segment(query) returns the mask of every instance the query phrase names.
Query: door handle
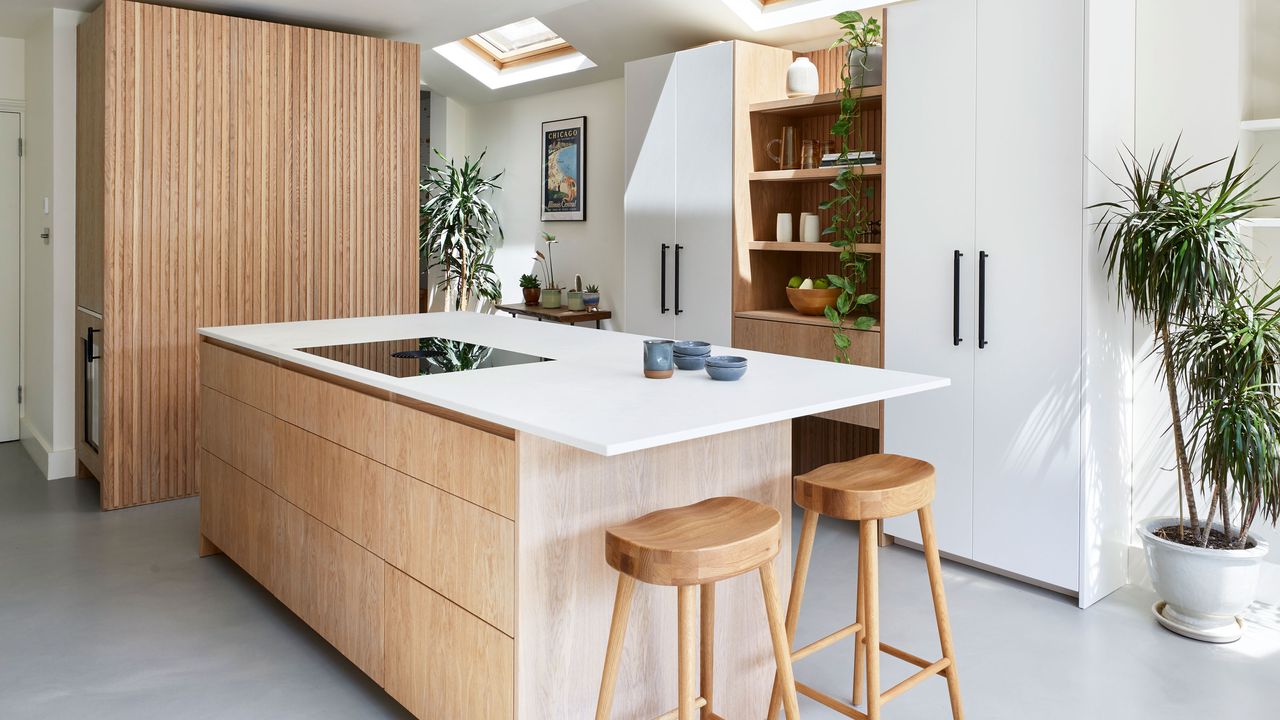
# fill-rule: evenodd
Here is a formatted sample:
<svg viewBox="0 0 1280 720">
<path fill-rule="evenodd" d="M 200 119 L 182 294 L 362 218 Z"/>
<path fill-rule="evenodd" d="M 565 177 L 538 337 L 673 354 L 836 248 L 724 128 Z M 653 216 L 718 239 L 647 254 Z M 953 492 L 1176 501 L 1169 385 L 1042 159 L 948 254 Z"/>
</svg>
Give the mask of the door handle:
<svg viewBox="0 0 1280 720">
<path fill-rule="evenodd" d="M 97 331 L 93 328 L 89 327 L 83 340 L 84 346 L 83 356 L 84 360 L 82 371 L 82 395 L 83 435 L 82 440 L 95 452 L 99 452 L 99 445 L 92 439 L 91 424 L 91 413 L 93 392 L 91 366 L 94 361 L 101 359 L 101 355 L 94 355 L 94 336 Z"/>
<path fill-rule="evenodd" d="M 955 249 L 953 257 L 953 346 L 957 346 L 964 340 L 960 335 L 960 307 L 961 259 L 964 253 Z"/>
<path fill-rule="evenodd" d="M 978 345 L 979 349 L 985 348 L 988 343 L 986 339 L 985 318 L 985 312 L 986 304 L 985 300 L 986 278 L 986 261 L 989 256 L 985 251 L 980 251 L 979 258 L 979 267 L 978 312 Z"/>
<path fill-rule="evenodd" d="M 674 282 L 674 296 L 675 314 L 678 315 L 682 313 L 680 301 L 680 263 L 681 253 L 683 246 L 677 243 L 674 247 L 675 252 L 674 261 L 674 271 L 675 275 Z"/>
<path fill-rule="evenodd" d="M 661 281 L 660 300 L 661 314 L 667 313 L 669 309 L 666 303 L 666 286 L 667 282 L 666 273 L 666 267 L 667 251 L 670 247 L 667 243 L 661 244 L 660 263 L 660 275 Z"/>
</svg>

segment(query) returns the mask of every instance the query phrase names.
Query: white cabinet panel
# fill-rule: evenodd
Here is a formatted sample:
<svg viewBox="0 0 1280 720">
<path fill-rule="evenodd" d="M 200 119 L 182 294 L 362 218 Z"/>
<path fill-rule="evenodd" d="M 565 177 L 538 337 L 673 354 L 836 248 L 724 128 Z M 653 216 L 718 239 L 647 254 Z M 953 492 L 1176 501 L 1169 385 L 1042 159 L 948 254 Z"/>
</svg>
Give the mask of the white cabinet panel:
<svg viewBox="0 0 1280 720">
<path fill-rule="evenodd" d="M 1081 316 L 1084 120 L 1084 0 L 1027 3 L 1023 0 L 978 0 L 977 83 L 977 250 L 986 253 L 985 347 L 976 347 L 974 391 L 974 515 L 973 560 L 1068 589 L 1078 586 L 1082 321 Z"/>
<path fill-rule="evenodd" d="M 673 255 L 671 302 L 675 316 L 675 335 L 682 339 L 698 339 L 725 346 L 731 343 L 732 307 L 731 299 L 733 215 L 732 178 L 733 164 L 733 44 L 726 42 L 677 53 L 676 173 L 673 179 L 676 193 L 676 240 L 680 272 L 673 272 L 677 255 Z"/>
<path fill-rule="evenodd" d="M 661 295 L 662 282 L 661 245 L 675 245 L 676 219 L 676 131 L 677 103 L 676 54 L 671 54 L 627 63 L 625 86 L 625 183 L 624 200 L 626 331 L 662 337 L 674 336 L 674 313 L 661 311 L 671 303 Z M 666 279 L 669 294 L 672 277 Z"/>
<path fill-rule="evenodd" d="M 892 61 L 887 64 L 886 194 L 885 368 L 950 377 L 949 388 L 885 402 L 885 451 L 921 458 L 934 464 L 938 472 L 935 517 L 942 550 L 970 558 L 973 533 L 973 479 L 974 275 L 976 256 L 974 249 L 975 198 L 973 185 L 975 116 L 974 82 L 976 23 L 975 0 L 921 0 L 892 7 L 891 24 Z M 961 250 L 960 345 L 953 344 L 953 260 L 955 250 Z M 902 538 L 920 542 L 915 516 L 888 520 L 885 531 Z"/>
</svg>

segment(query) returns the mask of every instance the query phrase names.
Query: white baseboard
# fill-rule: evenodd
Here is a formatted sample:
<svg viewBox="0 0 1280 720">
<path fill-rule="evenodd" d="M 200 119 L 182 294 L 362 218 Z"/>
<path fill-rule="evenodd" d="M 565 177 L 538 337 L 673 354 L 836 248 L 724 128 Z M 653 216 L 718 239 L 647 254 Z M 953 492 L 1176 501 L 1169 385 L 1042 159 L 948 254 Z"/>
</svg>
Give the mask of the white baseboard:
<svg viewBox="0 0 1280 720">
<path fill-rule="evenodd" d="M 51 450 L 47 441 L 37 429 L 26 421 L 26 418 L 20 418 L 20 440 L 23 447 L 48 480 L 72 477 L 76 474 L 75 448 Z"/>
</svg>

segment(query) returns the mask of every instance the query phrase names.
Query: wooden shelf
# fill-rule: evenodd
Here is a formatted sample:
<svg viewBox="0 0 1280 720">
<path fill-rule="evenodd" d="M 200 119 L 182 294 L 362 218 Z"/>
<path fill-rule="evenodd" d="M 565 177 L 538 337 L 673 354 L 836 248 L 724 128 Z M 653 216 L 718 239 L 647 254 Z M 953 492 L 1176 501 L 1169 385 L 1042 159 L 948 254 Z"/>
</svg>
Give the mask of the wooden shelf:
<svg viewBox="0 0 1280 720">
<path fill-rule="evenodd" d="M 780 242 L 772 241 L 752 241 L 747 243 L 747 249 L 776 252 L 802 252 L 831 253 L 838 254 L 843 248 L 834 247 L 827 243 Z M 855 248 L 856 252 L 867 254 L 880 254 L 882 250 L 882 243 L 858 243 Z"/>
<path fill-rule="evenodd" d="M 804 315 L 791 308 L 784 308 L 773 310 L 760 310 L 740 311 L 735 313 L 735 317 L 776 322 L 782 322 L 830 327 L 830 322 L 823 316 Z M 864 332 L 881 332 L 881 326 L 877 325 Z"/>
<path fill-rule="evenodd" d="M 753 103 L 749 107 L 750 112 L 755 113 L 772 114 L 796 117 L 838 113 L 841 96 L 841 92 L 831 92 L 816 95 Z M 872 100 L 879 102 L 884 94 L 884 86 L 867 86 L 862 89 L 860 101 Z"/>
<path fill-rule="evenodd" d="M 750 181 L 776 182 L 802 182 L 829 181 L 834 180 L 840 173 L 843 167 L 821 167 L 808 169 L 755 171 L 748 175 Z M 862 168 L 864 176 L 875 177 L 883 174 L 883 164 L 854 166 Z"/>
</svg>

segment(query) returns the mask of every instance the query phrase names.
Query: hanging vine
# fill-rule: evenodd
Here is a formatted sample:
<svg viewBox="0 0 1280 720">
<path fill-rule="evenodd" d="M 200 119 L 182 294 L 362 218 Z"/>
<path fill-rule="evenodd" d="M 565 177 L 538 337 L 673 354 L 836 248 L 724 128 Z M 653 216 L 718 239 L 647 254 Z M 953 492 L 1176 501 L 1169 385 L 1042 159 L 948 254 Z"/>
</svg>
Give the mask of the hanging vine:
<svg viewBox="0 0 1280 720">
<path fill-rule="evenodd" d="M 831 245 L 840 249 L 838 273 L 827 275 L 831 286 L 841 289 L 835 305 L 825 307 L 825 317 L 831 323 L 836 362 L 851 363 L 849 352 L 852 341 L 846 330 L 869 331 L 876 323 L 876 319 L 863 313 L 848 323 L 848 318 L 876 301 L 878 295 L 859 292 L 859 286 L 866 281 L 870 256 L 857 252 L 858 239 L 867 234 L 873 218 L 869 207 L 873 207 L 874 186 L 865 181 L 865 168 L 861 161 L 849 163 L 850 152 L 864 150 L 864 138 L 859 122 L 863 83 L 867 69 L 868 48 L 881 43 L 881 27 L 877 18 L 865 18 L 857 11 L 847 11 L 834 16 L 844 31 L 831 48 L 844 47 L 848 58 L 842 69 L 839 114 L 830 133 L 838 138 L 840 149 L 838 164 L 842 169 L 830 186 L 837 191 L 837 196 L 820 204 L 822 210 L 833 210 L 831 224 L 823 230 L 823 235 L 834 235 Z"/>
</svg>

